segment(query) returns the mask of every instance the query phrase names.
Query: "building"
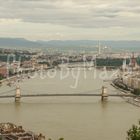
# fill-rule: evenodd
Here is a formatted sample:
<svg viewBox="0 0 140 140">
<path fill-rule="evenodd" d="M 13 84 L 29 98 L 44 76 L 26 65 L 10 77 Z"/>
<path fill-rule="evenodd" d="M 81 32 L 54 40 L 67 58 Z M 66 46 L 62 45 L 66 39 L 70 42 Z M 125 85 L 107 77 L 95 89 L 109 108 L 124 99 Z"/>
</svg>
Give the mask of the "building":
<svg viewBox="0 0 140 140">
<path fill-rule="evenodd" d="M 6 76 L 7 78 L 7 66 L 6 65 L 2 65 L 1 67 L 0 65 L 0 75 L 5 78 Z"/>
<path fill-rule="evenodd" d="M 128 74 L 130 73 L 123 75 L 122 79 L 124 84 L 128 86 L 128 88 L 136 89 L 140 89 L 140 74 L 136 75 L 137 74 L 133 75 L 135 74 Z"/>
<path fill-rule="evenodd" d="M 127 62 L 126 58 L 124 58 L 123 65 L 122 66 L 122 70 L 125 71 L 131 71 L 131 72 L 135 71 L 139 71 L 140 70 L 140 66 L 138 64 L 134 55 L 134 54 L 133 52 L 131 59 L 130 57 L 130 61 L 128 65 Z"/>
<path fill-rule="evenodd" d="M 138 64 L 137 63 L 134 53 L 133 53 L 131 58 L 130 61 L 129 66 L 132 70 L 133 71 L 138 71 L 140 68 Z"/>
<path fill-rule="evenodd" d="M 44 136 L 41 134 L 38 135 L 30 131 L 26 131 L 21 127 L 23 126 L 17 126 L 11 123 L 0 123 L 0 139 L 5 140 L 45 140 L 45 136 Z"/>
</svg>

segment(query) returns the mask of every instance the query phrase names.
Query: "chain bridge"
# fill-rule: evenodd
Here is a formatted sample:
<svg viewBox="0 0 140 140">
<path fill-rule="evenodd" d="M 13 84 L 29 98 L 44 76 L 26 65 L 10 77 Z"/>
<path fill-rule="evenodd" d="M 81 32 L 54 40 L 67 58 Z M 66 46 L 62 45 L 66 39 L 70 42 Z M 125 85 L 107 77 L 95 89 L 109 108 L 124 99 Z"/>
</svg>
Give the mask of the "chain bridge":
<svg viewBox="0 0 140 140">
<path fill-rule="evenodd" d="M 140 106 L 140 104 L 139 96 L 133 95 L 134 94 L 124 92 L 116 89 L 114 90 L 112 90 L 112 94 L 108 94 L 108 90 L 106 86 L 105 88 L 104 86 L 100 89 L 93 90 L 91 91 L 76 93 L 62 94 L 58 93 L 54 94 L 45 92 L 46 93 L 37 93 L 34 91 L 27 90 L 23 89 L 20 88 L 20 86 L 16 86 L 16 88 L 11 90 L 5 91 L 0 93 L 0 98 L 14 98 L 15 100 L 15 102 L 20 102 L 21 98 L 26 98 L 31 97 L 29 98 L 38 97 L 71 97 L 69 96 L 76 97 L 100 97 L 101 101 L 105 101 L 106 100 L 110 97 L 120 97 L 124 99 L 128 102 L 135 105 Z M 136 102 L 135 99 L 138 99 L 139 101 Z M 114 94 L 113 91 L 116 91 Z M 10 94 L 13 93 L 15 94 Z M 111 89 L 110 90 L 111 92 Z"/>
</svg>

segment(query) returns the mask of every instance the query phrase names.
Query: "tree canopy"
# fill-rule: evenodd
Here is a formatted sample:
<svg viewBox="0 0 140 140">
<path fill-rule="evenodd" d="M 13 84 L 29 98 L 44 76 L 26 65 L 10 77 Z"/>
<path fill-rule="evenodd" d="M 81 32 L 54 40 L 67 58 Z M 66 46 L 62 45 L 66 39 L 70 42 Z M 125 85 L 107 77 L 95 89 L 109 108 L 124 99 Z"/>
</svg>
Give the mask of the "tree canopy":
<svg viewBox="0 0 140 140">
<path fill-rule="evenodd" d="M 127 131 L 127 137 L 128 135 L 127 140 L 140 140 L 140 120 L 138 125 L 132 125 L 132 128 L 131 129 Z"/>
</svg>

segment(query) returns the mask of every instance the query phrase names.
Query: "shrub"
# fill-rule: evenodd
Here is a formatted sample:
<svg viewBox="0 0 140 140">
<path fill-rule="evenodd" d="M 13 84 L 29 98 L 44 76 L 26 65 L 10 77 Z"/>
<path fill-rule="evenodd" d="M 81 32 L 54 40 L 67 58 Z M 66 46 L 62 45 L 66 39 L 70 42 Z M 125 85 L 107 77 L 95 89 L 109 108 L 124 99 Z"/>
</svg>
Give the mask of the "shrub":
<svg viewBox="0 0 140 140">
<path fill-rule="evenodd" d="M 128 135 L 127 140 L 140 140 L 140 120 L 138 125 L 133 125 L 131 129 L 128 131 L 127 132 L 127 137 Z"/>
</svg>

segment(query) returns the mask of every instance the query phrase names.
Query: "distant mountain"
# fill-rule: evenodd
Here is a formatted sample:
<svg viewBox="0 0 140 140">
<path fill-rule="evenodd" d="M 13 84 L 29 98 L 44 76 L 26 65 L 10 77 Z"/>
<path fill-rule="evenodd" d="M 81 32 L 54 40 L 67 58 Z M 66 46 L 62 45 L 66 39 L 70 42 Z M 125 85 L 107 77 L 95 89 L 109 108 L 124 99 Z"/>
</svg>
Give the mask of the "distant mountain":
<svg viewBox="0 0 140 140">
<path fill-rule="evenodd" d="M 59 40 L 41 41 L 43 40 L 33 41 L 27 40 L 23 38 L 0 38 L 0 48 L 10 47 L 11 48 L 37 48 L 54 49 L 64 51 L 70 50 L 81 51 L 93 51 L 97 50 L 97 46 L 99 42 L 99 41 L 95 40 Z M 140 51 L 140 41 L 121 41 L 117 40 L 119 41 L 100 41 L 100 42 L 101 46 L 108 46 L 112 48 L 112 50 L 117 51 L 127 50 L 132 51 Z"/>
<path fill-rule="evenodd" d="M 44 46 L 44 47 L 55 48 L 65 50 L 73 49 L 76 50 L 87 50 L 92 51 L 97 50 L 97 47 L 99 43 L 99 41 L 95 40 L 53 40 L 49 41 L 36 41 L 38 42 Z M 133 51 L 140 51 L 140 41 L 100 41 L 101 47 L 106 46 L 108 46 L 112 48 L 112 50 L 120 51 L 124 50 Z"/>
<path fill-rule="evenodd" d="M 34 47 L 38 47 L 42 45 L 37 42 L 33 41 L 30 41 L 23 38 L 0 38 L 0 47 L 3 48 L 7 47 L 8 48 L 23 48 Z"/>
</svg>

